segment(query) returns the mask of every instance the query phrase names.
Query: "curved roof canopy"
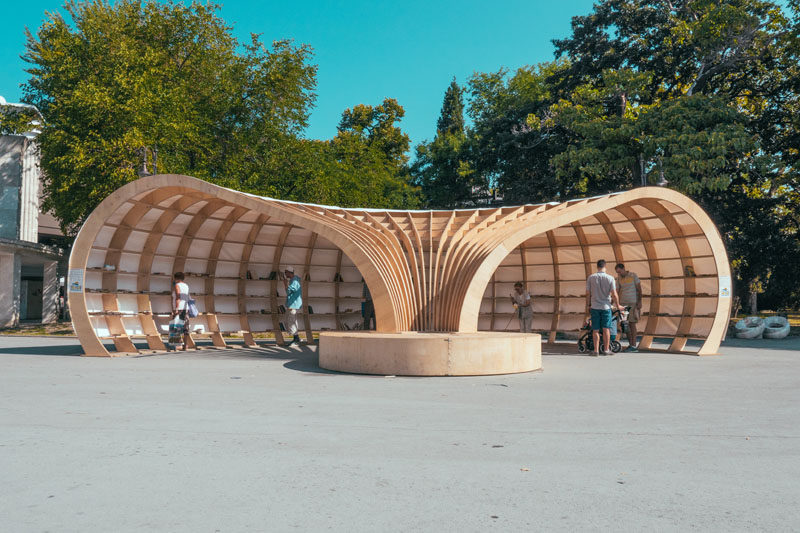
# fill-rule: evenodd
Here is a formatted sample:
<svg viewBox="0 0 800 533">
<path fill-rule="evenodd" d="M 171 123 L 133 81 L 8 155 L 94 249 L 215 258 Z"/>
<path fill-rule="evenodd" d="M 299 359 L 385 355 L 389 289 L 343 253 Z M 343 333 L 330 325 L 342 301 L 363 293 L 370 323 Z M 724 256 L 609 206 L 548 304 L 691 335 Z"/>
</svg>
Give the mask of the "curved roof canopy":
<svg viewBox="0 0 800 533">
<path fill-rule="evenodd" d="M 495 208 L 430 211 L 351 209 L 287 202 L 238 192 L 182 175 L 155 175 L 129 183 L 104 200 L 88 218 L 72 247 L 69 299 L 73 323 L 87 355 L 110 355 L 103 342 L 111 339 L 119 352 L 137 352 L 132 339 L 145 338 L 152 349 L 165 349 L 160 337 L 169 319 L 171 274 L 183 270 L 202 314 L 191 322 L 223 347 L 223 332 L 242 332 L 246 343 L 253 343 L 253 333 L 271 331 L 282 344 L 281 321 L 282 285 L 278 274 L 291 264 L 304 281 L 302 320 L 309 338 L 313 330 L 357 328 L 361 321 L 362 278 L 373 296 L 378 331 L 460 331 L 516 329 L 508 296 L 515 281 L 522 281 L 534 298 L 534 330 L 547 332 L 553 342 L 557 332 L 575 332 L 585 319 L 585 279 L 600 258 L 612 264 L 622 262 L 641 279 L 644 296 L 641 345 L 648 348 L 656 337 L 670 339 L 669 350 L 715 353 L 724 334 L 730 310 L 730 270 L 722 239 L 706 213 L 689 198 L 669 189 L 647 187 L 614 194 L 559 203 Z M 687 349 L 687 338 L 703 339 L 699 349 Z"/>
</svg>

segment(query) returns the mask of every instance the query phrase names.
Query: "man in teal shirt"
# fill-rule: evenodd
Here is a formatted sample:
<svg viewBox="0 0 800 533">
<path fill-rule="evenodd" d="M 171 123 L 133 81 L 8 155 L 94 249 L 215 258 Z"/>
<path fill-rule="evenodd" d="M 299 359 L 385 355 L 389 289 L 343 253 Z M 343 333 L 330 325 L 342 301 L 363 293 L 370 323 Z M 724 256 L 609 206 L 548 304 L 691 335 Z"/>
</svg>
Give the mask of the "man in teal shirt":
<svg viewBox="0 0 800 533">
<path fill-rule="evenodd" d="M 287 332 L 294 337 L 289 346 L 295 346 L 300 344 L 300 339 L 298 334 L 297 319 L 297 312 L 302 306 L 302 290 L 300 277 L 294 274 L 294 268 L 291 266 L 286 266 L 284 273 L 284 284 L 286 291 L 286 303 L 285 324 Z"/>
</svg>

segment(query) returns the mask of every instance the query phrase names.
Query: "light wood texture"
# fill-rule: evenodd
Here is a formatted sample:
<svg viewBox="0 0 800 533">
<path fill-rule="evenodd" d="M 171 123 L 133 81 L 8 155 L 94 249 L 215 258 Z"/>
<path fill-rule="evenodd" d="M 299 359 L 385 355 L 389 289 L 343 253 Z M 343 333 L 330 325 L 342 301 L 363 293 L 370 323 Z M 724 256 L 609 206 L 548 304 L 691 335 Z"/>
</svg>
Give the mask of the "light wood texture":
<svg viewBox="0 0 800 533">
<path fill-rule="evenodd" d="M 320 336 L 319 363 L 322 368 L 344 372 L 383 375 L 444 376 L 493 375 L 537 371 L 542 370 L 541 337 L 537 334 L 484 332 L 471 334 L 453 333 L 427 333 L 323 332 Z"/>
<path fill-rule="evenodd" d="M 287 202 L 244 194 L 182 175 L 149 176 L 123 186 L 98 206 L 79 232 L 70 261 L 70 269 L 83 269 L 82 291 L 68 293 L 75 328 L 87 355 L 110 355 L 102 340 L 111 339 L 117 352 L 136 352 L 132 338 L 143 337 L 151 350 L 161 350 L 171 273 L 180 270 L 202 278 L 202 291 L 194 294 L 205 306 L 200 318 L 215 347 L 225 347 L 224 333 L 241 333 L 247 345 L 256 345 L 254 333 L 271 331 L 279 344 L 284 344 L 279 308 L 284 302 L 278 277 L 285 265 L 292 264 L 303 281 L 302 328 L 310 342 L 314 331 L 351 328 L 358 324 L 362 278 L 373 296 L 378 332 L 476 332 L 480 329 L 517 328 L 507 298 L 514 281 L 522 281 L 534 298 L 534 327 L 553 342 L 559 332 L 577 331 L 584 317 L 585 279 L 600 256 L 610 263 L 623 262 L 643 280 L 645 307 L 640 328 L 643 348 L 651 346 L 655 339 L 667 339 L 670 351 L 715 354 L 724 335 L 731 297 L 720 295 L 719 278 L 731 279 L 723 240 L 705 212 L 690 199 L 669 189 L 647 187 L 600 197 L 550 204 L 448 211 L 411 211 L 348 209 Z M 699 348 L 686 339 L 703 340 Z"/>
</svg>

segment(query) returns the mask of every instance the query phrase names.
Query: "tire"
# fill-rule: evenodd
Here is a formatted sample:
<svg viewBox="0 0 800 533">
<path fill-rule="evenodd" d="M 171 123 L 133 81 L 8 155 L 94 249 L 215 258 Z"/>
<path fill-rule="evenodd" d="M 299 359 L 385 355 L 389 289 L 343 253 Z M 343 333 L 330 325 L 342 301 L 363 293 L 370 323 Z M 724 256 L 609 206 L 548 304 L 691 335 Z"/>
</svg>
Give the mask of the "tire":
<svg viewBox="0 0 800 533">
<path fill-rule="evenodd" d="M 620 352 L 621 348 L 621 344 L 618 341 L 614 340 L 610 342 L 610 346 L 612 353 L 616 353 Z"/>
<path fill-rule="evenodd" d="M 734 326 L 737 338 L 753 339 L 762 337 L 765 327 L 765 320 L 756 316 L 751 317 L 747 317 L 740 320 Z"/>
<path fill-rule="evenodd" d="M 785 317 L 777 316 L 765 318 L 765 328 L 763 334 L 763 338 L 776 339 L 781 339 L 786 337 L 790 332 L 790 324 Z"/>
<path fill-rule="evenodd" d="M 587 348 L 586 343 L 583 339 L 579 339 L 578 342 L 578 349 L 579 353 L 585 353 L 587 352 Z"/>
</svg>

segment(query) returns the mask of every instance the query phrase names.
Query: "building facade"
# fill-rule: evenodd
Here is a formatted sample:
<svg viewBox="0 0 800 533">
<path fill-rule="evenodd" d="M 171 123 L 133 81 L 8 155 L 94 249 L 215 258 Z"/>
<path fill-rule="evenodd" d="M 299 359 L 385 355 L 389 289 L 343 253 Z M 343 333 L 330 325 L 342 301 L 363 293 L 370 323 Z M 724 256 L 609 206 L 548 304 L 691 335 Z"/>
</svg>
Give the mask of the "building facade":
<svg viewBox="0 0 800 533">
<path fill-rule="evenodd" d="M 0 328 L 14 327 L 25 321 L 48 323 L 56 321 L 59 317 L 62 286 L 66 264 L 66 255 L 62 248 L 48 243 L 55 237 L 62 236 L 52 216 L 40 213 L 40 199 L 41 191 L 39 157 L 36 142 L 36 131 L 20 134 L 10 134 L 0 135 L 0 277 L 3 281 L 0 285 Z M 0 107 L 13 109 L 21 104 L 6 104 L 4 100 L 0 100 Z"/>
</svg>

